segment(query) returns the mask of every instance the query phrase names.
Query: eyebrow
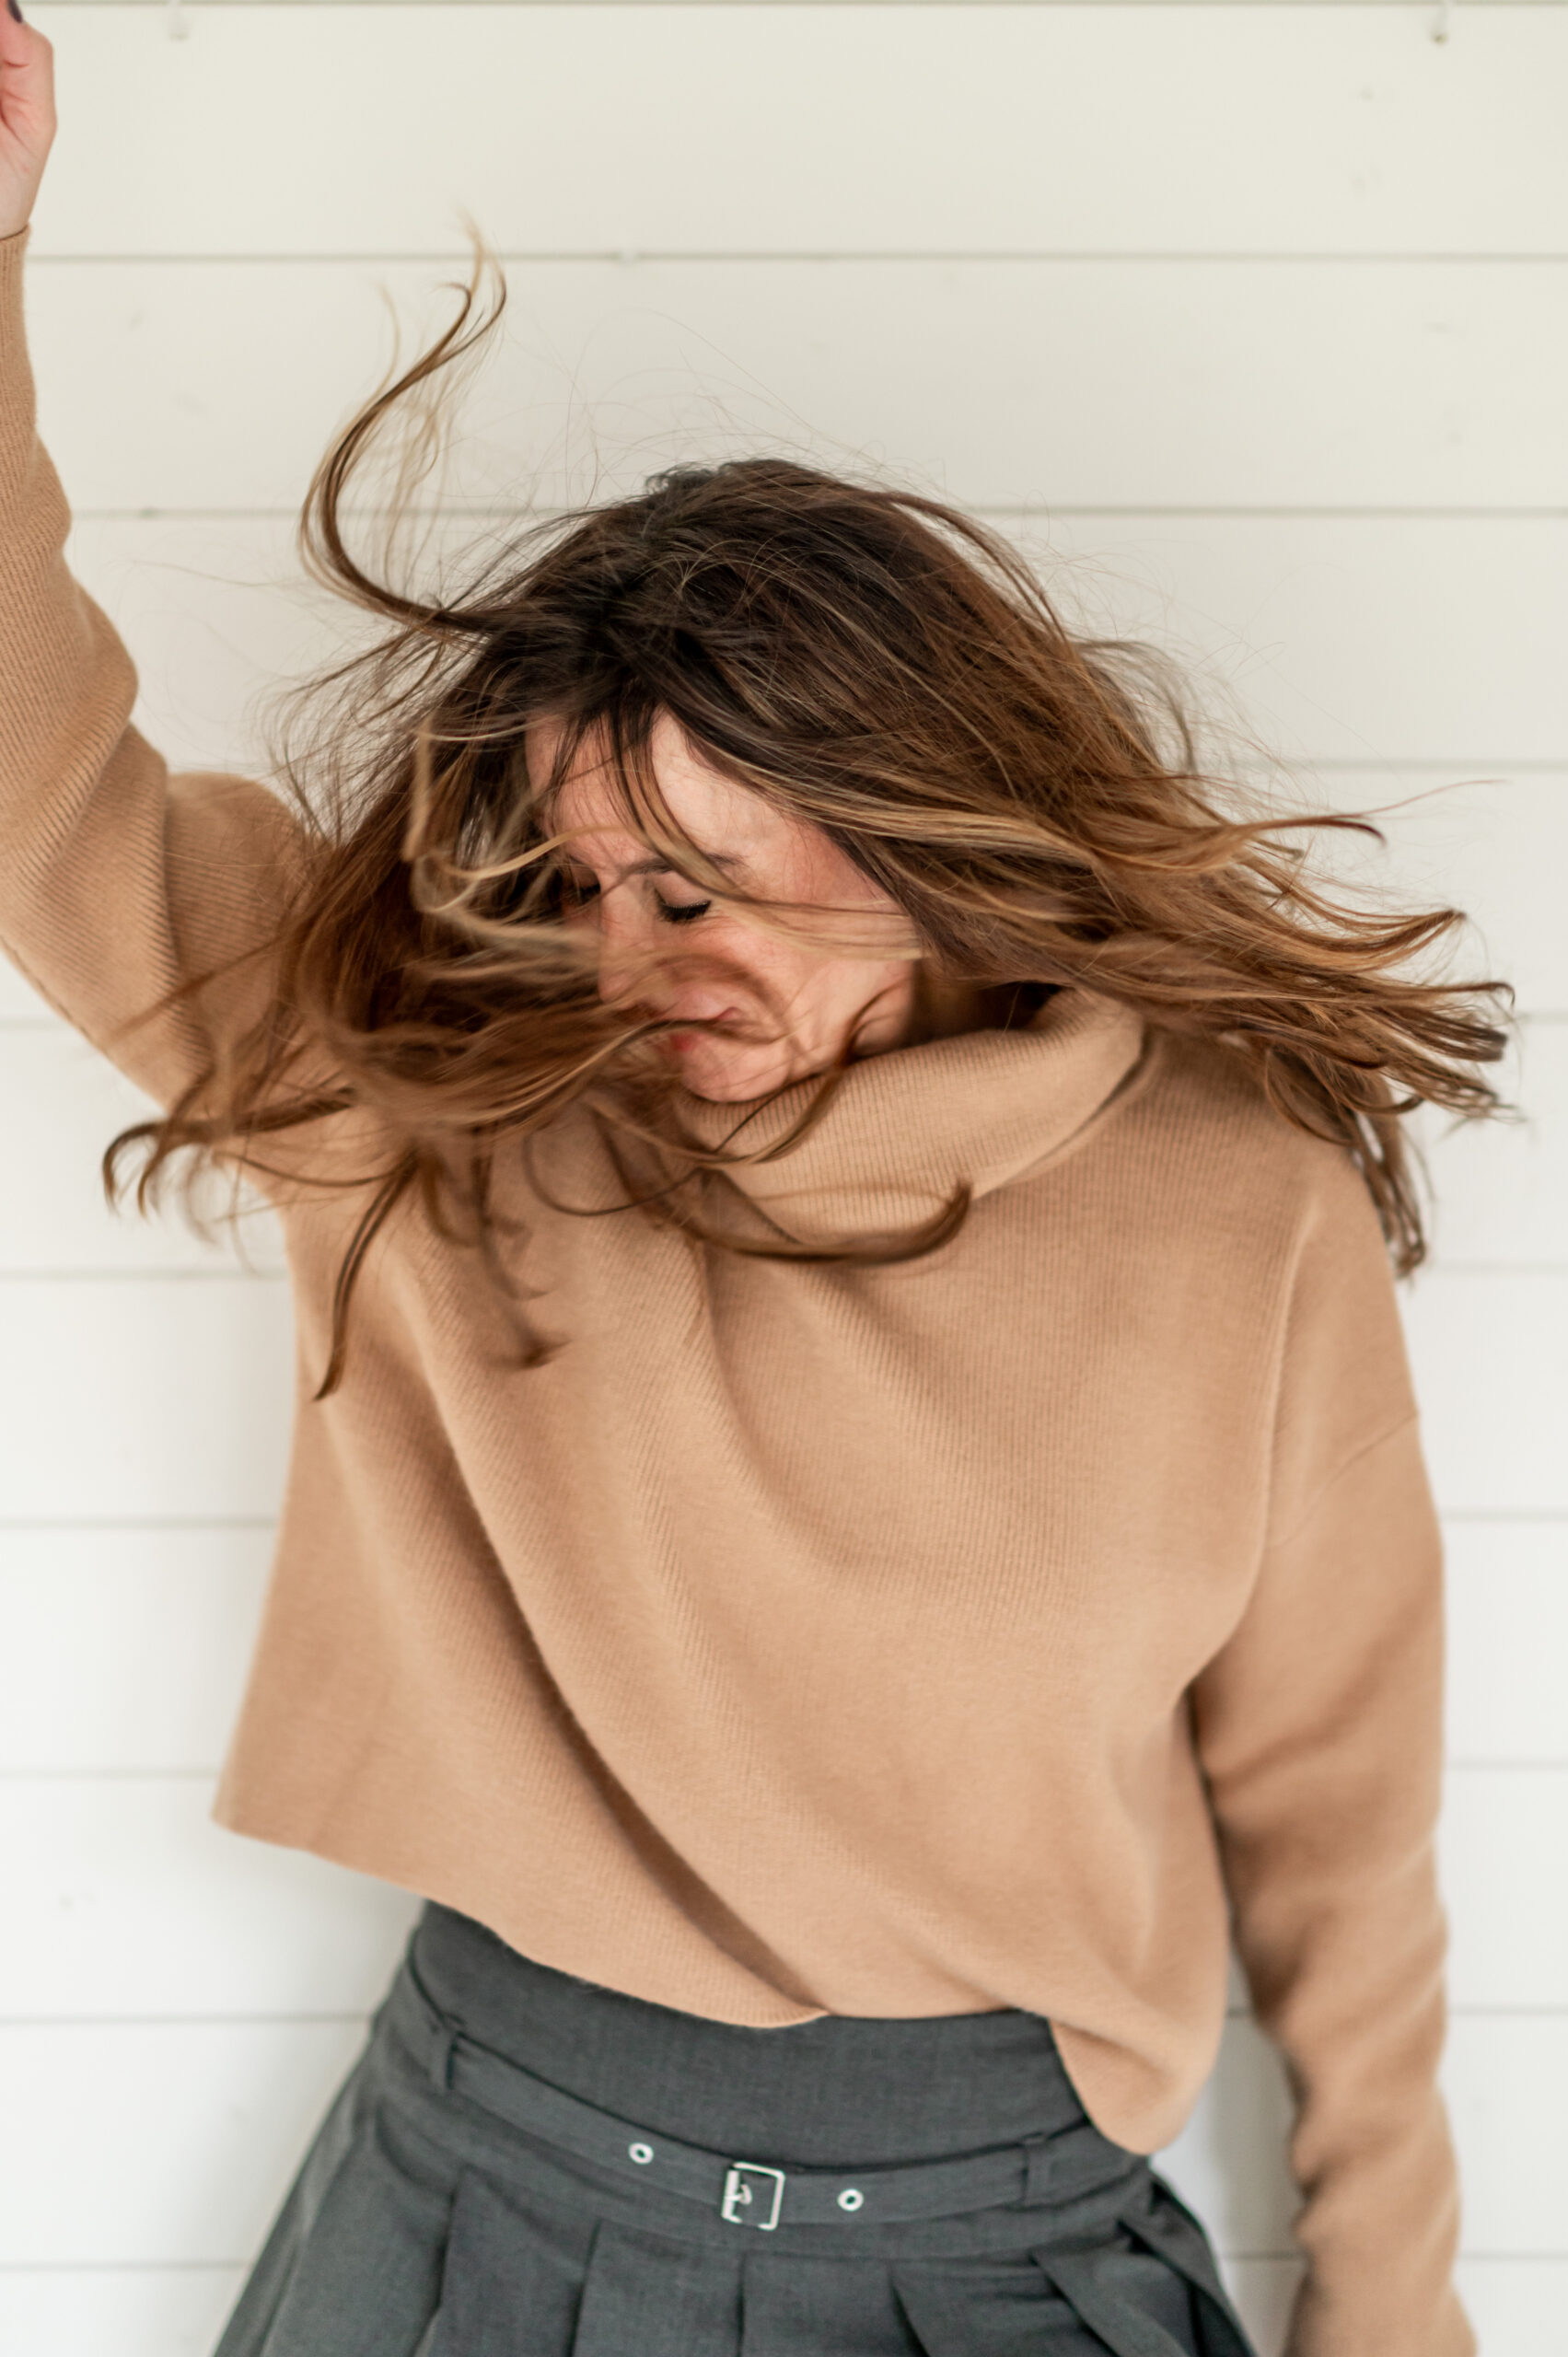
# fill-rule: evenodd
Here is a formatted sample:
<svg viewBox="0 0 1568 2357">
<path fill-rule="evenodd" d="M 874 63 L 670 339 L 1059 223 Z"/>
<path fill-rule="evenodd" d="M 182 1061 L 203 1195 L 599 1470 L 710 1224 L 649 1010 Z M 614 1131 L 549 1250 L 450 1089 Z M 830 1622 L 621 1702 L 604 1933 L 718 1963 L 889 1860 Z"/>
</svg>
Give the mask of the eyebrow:
<svg viewBox="0 0 1568 2357">
<path fill-rule="evenodd" d="M 685 874 L 666 857 L 654 855 L 618 870 L 617 881 L 621 881 L 633 877 L 659 874 Z M 732 871 L 743 863 L 732 856 L 704 852 L 702 855 L 714 867 L 726 871 Z"/>
</svg>

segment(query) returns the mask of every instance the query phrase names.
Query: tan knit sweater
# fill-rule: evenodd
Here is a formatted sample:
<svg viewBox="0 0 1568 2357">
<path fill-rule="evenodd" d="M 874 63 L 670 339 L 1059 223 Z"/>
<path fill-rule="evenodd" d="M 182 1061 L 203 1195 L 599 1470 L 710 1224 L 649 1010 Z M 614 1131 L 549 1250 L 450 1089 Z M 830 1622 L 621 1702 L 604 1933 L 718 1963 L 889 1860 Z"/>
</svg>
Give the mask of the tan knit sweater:
<svg viewBox="0 0 1568 2357">
<path fill-rule="evenodd" d="M 958 1237 L 926 1260 L 871 1271 L 714 1255 L 643 1220 L 545 1211 L 503 1173 L 535 1230 L 527 1269 L 564 1348 L 535 1373 L 507 1364 L 482 1271 L 411 1213 L 375 1252 L 362 1283 L 344 1389 L 300 1410 L 271 1602 L 218 1806 L 226 1824 L 342 1861 L 469 1911 L 533 1958 L 665 2004 L 741 2024 L 1022 2006 L 1050 2017 L 1086 2107 L 1112 2139 L 1149 2151 L 1177 2133 L 1214 2058 L 1225 2007 L 1228 1901 L 1259 2017 L 1286 2054 L 1300 2103 L 1293 2146 L 1308 2270 L 1292 2357 L 1466 2357 L 1475 2344 L 1448 2282 L 1457 2230 L 1456 2171 L 1437 2089 L 1445 1929 L 1434 1882 L 1442 1648 L 1439 1554 L 1391 1283 L 1368 1195 L 1345 1157 L 1286 1127 L 1228 1065 L 1081 993 L 1062 993 L 1024 1034 L 978 1033 L 859 1064 L 819 1131 L 747 1183 L 797 1236 L 925 1213 L 965 1177 L 978 1200 Z M 0 245 L 0 938 L 53 1004 L 165 1101 L 241 1010 L 210 992 L 199 1013 L 125 1026 L 171 984 L 265 924 L 288 843 L 273 797 L 239 779 L 169 775 L 129 722 L 135 680 L 127 654 L 62 564 L 66 506 L 34 431 L 19 300 L 24 236 Z M 325 1363 L 330 1288 L 358 1204 L 295 1190 L 284 1201 L 306 1387 Z M 582 1206 L 617 1200 L 586 1122 L 553 1133 L 552 1190 Z M 367 1144 L 354 1116 L 313 1146 L 347 1169 Z"/>
</svg>

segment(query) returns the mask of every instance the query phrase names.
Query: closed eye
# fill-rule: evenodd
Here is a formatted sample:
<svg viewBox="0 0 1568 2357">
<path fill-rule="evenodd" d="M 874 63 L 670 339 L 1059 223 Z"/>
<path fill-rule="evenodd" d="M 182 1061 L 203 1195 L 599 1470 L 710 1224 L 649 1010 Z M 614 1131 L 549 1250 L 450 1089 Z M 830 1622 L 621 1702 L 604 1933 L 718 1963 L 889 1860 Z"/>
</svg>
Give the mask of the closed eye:
<svg viewBox="0 0 1568 2357">
<path fill-rule="evenodd" d="M 591 872 L 568 869 L 563 876 L 563 895 L 568 906 L 582 909 L 603 897 L 603 886 Z M 688 902 L 668 901 L 656 892 L 651 895 L 659 920 L 672 924 L 689 924 L 705 916 L 714 905 L 711 898 Z M 627 870 L 628 876 L 649 871 Z M 671 872 L 660 863 L 666 873 Z"/>
</svg>

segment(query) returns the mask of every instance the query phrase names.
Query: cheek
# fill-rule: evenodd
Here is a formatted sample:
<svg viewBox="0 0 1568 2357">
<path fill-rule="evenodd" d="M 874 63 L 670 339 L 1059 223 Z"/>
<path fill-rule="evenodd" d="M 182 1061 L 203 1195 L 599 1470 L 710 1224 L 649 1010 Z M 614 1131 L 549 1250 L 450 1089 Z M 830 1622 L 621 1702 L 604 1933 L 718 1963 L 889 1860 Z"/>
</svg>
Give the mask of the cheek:
<svg viewBox="0 0 1568 2357">
<path fill-rule="evenodd" d="M 844 1039 L 865 1021 L 896 1019 L 912 985 L 912 970 L 903 964 L 881 965 L 854 960 L 787 956 L 768 978 L 774 1003 L 786 1010 L 789 1029 L 801 1045 L 813 1051 L 836 1052 Z"/>
<path fill-rule="evenodd" d="M 742 961 L 766 1000 L 787 1016 L 791 1029 L 800 1034 L 830 1031 L 853 1017 L 865 993 L 864 970 L 848 961 L 823 958 L 802 946 L 753 933 L 737 946 Z"/>
<path fill-rule="evenodd" d="M 699 929 L 703 938 L 691 944 L 699 956 L 712 956 L 715 963 L 741 980 L 752 982 L 765 997 L 796 996 L 819 963 L 796 946 L 761 931 L 742 921 L 720 918 Z"/>
</svg>

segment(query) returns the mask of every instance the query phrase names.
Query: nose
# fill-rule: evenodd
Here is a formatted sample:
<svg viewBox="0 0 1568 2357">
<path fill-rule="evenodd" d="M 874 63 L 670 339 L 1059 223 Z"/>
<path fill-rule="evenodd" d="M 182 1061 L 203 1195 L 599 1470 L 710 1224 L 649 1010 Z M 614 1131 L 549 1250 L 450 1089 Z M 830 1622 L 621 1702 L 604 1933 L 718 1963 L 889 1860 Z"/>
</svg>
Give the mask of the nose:
<svg viewBox="0 0 1568 2357">
<path fill-rule="evenodd" d="M 653 930 L 641 912 L 635 893 L 612 889 L 601 895 L 596 906 L 599 998 L 608 1005 L 621 1005 L 640 996 L 644 991 L 653 961 Z"/>
</svg>

